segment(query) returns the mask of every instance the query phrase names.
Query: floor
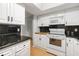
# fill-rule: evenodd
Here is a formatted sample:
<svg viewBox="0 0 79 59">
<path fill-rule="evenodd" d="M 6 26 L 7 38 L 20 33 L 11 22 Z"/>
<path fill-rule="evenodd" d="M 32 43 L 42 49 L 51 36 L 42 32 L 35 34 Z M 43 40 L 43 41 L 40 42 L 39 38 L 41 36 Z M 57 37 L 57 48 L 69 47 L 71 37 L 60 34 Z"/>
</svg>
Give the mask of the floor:
<svg viewBox="0 0 79 59">
<path fill-rule="evenodd" d="M 33 44 L 31 39 L 30 46 L 31 44 L 30 48 L 31 54 L 30 52 L 31 56 L 57 56 L 53 54 L 46 51 L 46 50 L 34 47 L 32 47 Z"/>
<path fill-rule="evenodd" d="M 31 56 L 55 56 L 55 55 L 50 53 L 46 51 L 35 47 L 31 47 Z"/>
</svg>

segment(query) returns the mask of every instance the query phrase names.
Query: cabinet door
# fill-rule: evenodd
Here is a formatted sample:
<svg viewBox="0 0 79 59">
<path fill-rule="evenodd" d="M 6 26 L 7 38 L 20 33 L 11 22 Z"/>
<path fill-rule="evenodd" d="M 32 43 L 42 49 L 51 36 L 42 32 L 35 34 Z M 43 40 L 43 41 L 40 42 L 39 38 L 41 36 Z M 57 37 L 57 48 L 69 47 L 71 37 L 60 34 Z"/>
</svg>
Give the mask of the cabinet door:
<svg viewBox="0 0 79 59">
<path fill-rule="evenodd" d="M 47 48 L 49 43 L 49 39 L 47 35 L 41 35 L 41 47 L 43 48 Z"/>
<path fill-rule="evenodd" d="M 34 46 L 38 46 L 39 39 L 39 35 L 38 34 L 34 34 L 33 39 L 33 44 Z"/>
<path fill-rule="evenodd" d="M 69 25 L 79 25 L 79 21 L 78 23 L 79 19 L 79 11 L 73 11 L 75 12 L 70 12 L 65 14 L 66 25 L 68 26 Z"/>
<path fill-rule="evenodd" d="M 43 19 L 38 19 L 38 26 L 43 26 Z"/>
<path fill-rule="evenodd" d="M 13 47 L 7 47 L 9 48 L 5 48 L 0 51 L 0 56 L 14 56 L 14 53 L 12 53 L 16 51 L 13 51 Z"/>
<path fill-rule="evenodd" d="M 15 7 L 15 3 L 10 3 L 10 5 L 9 3 L 10 7 L 9 10 L 10 8 L 9 14 L 10 12 L 10 20 L 11 24 L 15 24 L 13 23 L 14 19 L 14 17 L 15 13 L 14 15 Z"/>
<path fill-rule="evenodd" d="M 79 40 L 75 38 L 74 39 L 74 56 L 79 56 Z"/>
<path fill-rule="evenodd" d="M 3 3 L 2 6 L 2 18 L 4 21 L 3 20 L 4 23 L 8 23 L 8 3 Z"/>
<path fill-rule="evenodd" d="M 30 56 L 29 48 L 28 47 L 24 47 L 24 48 L 20 50 L 17 52 L 16 51 L 16 56 Z"/>
<path fill-rule="evenodd" d="M 74 38 L 67 38 L 67 42 L 66 51 L 66 55 L 69 56 L 73 56 L 74 54 L 74 49 L 73 42 L 74 44 L 73 39 Z"/>
<path fill-rule="evenodd" d="M 17 4 L 15 4 L 14 7 L 15 7 L 14 10 L 14 16 L 13 23 L 16 24 L 25 24 L 25 8 Z"/>
<path fill-rule="evenodd" d="M 49 26 L 49 19 L 45 17 L 43 18 L 38 19 L 38 26 Z"/>
<path fill-rule="evenodd" d="M 9 50 L 3 53 L 2 54 L 2 55 L 7 56 L 13 56 L 12 51 L 13 50 Z"/>
<path fill-rule="evenodd" d="M 66 13 L 64 17 L 66 18 L 64 18 L 65 20 L 66 26 L 72 25 L 73 21 L 71 18 L 73 17 L 72 14 L 73 13 Z"/>
<path fill-rule="evenodd" d="M 2 19 L 2 3 L 0 3 L 0 23 Z"/>
<path fill-rule="evenodd" d="M 8 12 L 8 3 L 0 3 L 0 23 L 7 23 L 8 21 L 8 14 L 7 16 Z"/>
<path fill-rule="evenodd" d="M 16 51 L 16 56 L 25 56 L 26 55 L 26 51 L 27 50 L 23 49 L 21 50 L 17 52 Z"/>
<path fill-rule="evenodd" d="M 49 26 L 49 19 L 47 18 L 48 19 L 43 19 L 44 26 Z"/>
<path fill-rule="evenodd" d="M 16 49 L 15 47 L 16 50 L 16 54 L 15 52 L 16 56 L 29 56 L 30 54 L 30 41 L 29 40 L 24 42 L 23 42 L 19 44 L 17 44 Z"/>
</svg>

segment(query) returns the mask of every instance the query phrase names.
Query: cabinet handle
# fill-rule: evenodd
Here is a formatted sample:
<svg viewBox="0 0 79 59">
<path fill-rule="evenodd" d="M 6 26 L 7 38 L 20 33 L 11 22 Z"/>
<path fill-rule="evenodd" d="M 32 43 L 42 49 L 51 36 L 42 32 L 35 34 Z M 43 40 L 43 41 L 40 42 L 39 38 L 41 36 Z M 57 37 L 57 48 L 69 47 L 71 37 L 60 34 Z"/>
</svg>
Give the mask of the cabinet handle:
<svg viewBox="0 0 79 59">
<path fill-rule="evenodd" d="M 13 17 L 11 17 L 11 23 L 13 21 Z"/>
<path fill-rule="evenodd" d="M 67 45 L 68 47 L 68 42 Z"/>
<path fill-rule="evenodd" d="M 20 50 L 15 52 L 16 53 L 17 53 L 23 50 L 25 48 L 21 49 Z"/>
<path fill-rule="evenodd" d="M 69 42 L 71 41 L 70 39 Z"/>
<path fill-rule="evenodd" d="M 8 21 L 10 21 L 10 17 L 8 15 Z"/>
<path fill-rule="evenodd" d="M 67 25 L 67 20 L 66 23 Z"/>
<path fill-rule="evenodd" d="M 79 45 L 79 43 L 76 44 Z"/>
</svg>

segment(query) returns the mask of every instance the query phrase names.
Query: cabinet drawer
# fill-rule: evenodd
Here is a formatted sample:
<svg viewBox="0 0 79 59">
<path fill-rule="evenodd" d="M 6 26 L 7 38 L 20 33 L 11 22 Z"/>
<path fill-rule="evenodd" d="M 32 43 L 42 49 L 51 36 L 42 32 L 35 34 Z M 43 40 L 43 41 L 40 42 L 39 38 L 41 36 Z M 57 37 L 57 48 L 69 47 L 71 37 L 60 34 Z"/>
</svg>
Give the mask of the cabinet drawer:
<svg viewBox="0 0 79 59">
<path fill-rule="evenodd" d="M 20 43 L 16 45 L 16 51 L 18 51 L 26 47 L 29 47 L 30 45 L 30 41 L 31 40 Z"/>
<path fill-rule="evenodd" d="M 13 54 L 12 49 L 5 49 L 7 50 L 2 50 L 4 51 L 0 52 L 0 56 L 11 56 Z"/>
<path fill-rule="evenodd" d="M 2 49 L 0 52 L 0 54 L 3 53 L 13 50 L 10 48 L 4 48 L 6 49 Z"/>
</svg>

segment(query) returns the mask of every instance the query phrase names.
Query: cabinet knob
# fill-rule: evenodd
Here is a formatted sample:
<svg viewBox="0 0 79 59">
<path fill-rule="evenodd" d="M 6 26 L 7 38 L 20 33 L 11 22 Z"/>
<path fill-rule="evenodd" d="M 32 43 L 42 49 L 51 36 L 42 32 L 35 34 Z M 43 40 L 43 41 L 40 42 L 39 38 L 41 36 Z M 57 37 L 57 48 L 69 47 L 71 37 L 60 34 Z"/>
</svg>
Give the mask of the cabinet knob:
<svg viewBox="0 0 79 59">
<path fill-rule="evenodd" d="M 24 46 L 26 46 L 25 44 Z"/>
<path fill-rule="evenodd" d="M 44 25 L 42 24 L 41 24 L 42 26 Z"/>
<path fill-rule="evenodd" d="M 41 40 L 41 38 L 38 39 Z"/>
<path fill-rule="evenodd" d="M 67 20 L 66 23 L 67 25 Z"/>
<path fill-rule="evenodd" d="M 68 42 L 67 45 L 68 47 Z"/>
<path fill-rule="evenodd" d="M 5 56 L 3 54 L 0 56 Z"/>
<path fill-rule="evenodd" d="M 13 21 L 13 17 L 11 17 L 11 23 Z"/>
</svg>

